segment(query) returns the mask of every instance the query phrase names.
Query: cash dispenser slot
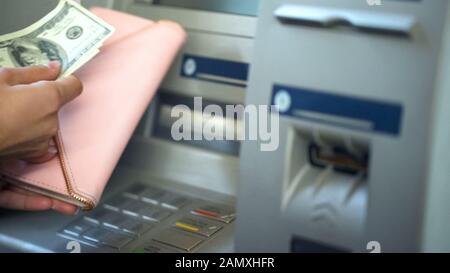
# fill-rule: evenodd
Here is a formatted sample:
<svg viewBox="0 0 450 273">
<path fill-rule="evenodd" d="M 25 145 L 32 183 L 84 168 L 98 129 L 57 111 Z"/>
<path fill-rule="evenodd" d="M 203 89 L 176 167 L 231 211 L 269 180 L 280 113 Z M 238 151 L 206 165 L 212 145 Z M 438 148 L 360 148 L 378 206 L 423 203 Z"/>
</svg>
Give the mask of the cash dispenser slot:
<svg viewBox="0 0 450 273">
<path fill-rule="evenodd" d="M 368 165 L 368 153 L 362 153 L 354 154 L 350 151 L 349 151 L 344 147 L 337 146 L 331 147 L 321 147 L 315 143 L 311 143 L 308 148 L 308 154 L 311 165 L 316 167 L 325 169 L 328 166 L 333 166 L 334 171 L 346 173 L 351 174 L 366 173 Z"/>
<path fill-rule="evenodd" d="M 368 197 L 367 191 L 368 187 L 367 179 L 370 168 L 370 143 L 368 139 L 360 138 L 350 134 L 342 134 L 330 131 L 313 128 L 300 128 L 292 127 L 288 134 L 288 143 L 286 157 L 285 177 L 283 186 L 282 209 L 284 217 L 296 223 L 292 225 L 296 229 L 291 232 L 302 241 L 313 241 L 320 245 L 325 237 L 327 246 L 342 249 L 351 249 L 359 243 L 363 235 Z M 294 248 L 308 251 L 308 245 L 303 246 L 296 244 Z"/>
</svg>

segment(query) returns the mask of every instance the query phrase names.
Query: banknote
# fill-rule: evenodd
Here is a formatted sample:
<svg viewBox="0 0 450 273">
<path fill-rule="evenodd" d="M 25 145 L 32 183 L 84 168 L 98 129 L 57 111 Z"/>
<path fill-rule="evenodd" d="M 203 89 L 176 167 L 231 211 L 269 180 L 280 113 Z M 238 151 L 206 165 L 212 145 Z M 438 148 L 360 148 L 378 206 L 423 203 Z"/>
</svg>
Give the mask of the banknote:
<svg viewBox="0 0 450 273">
<path fill-rule="evenodd" d="M 61 64 L 61 77 L 67 76 L 74 72 L 98 53 L 105 40 L 113 34 L 114 28 L 72 0 L 61 0 L 56 8 L 39 21 L 28 27 L 19 31 L 0 36 L 0 67 L 22 67 L 46 64 L 50 61 L 59 61 Z"/>
</svg>

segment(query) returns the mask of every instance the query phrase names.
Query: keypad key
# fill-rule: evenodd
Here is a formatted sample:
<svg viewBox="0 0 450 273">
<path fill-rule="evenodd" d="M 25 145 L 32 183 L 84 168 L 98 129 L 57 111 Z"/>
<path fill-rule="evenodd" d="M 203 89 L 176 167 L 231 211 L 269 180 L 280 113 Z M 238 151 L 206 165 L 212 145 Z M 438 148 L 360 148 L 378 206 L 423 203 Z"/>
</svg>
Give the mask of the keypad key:
<svg viewBox="0 0 450 273">
<path fill-rule="evenodd" d="M 113 232 L 106 232 L 101 239 L 101 243 L 104 245 L 111 247 L 115 249 L 120 250 L 133 240 L 131 237 L 121 234 Z"/>
<path fill-rule="evenodd" d="M 180 251 L 174 249 L 162 244 L 155 241 L 152 242 L 144 247 L 143 250 L 146 253 L 179 253 Z"/>
<path fill-rule="evenodd" d="M 202 236 L 209 237 L 211 236 L 221 229 L 224 226 L 221 223 L 198 217 L 186 216 L 174 223 L 174 227 L 181 229 L 185 231 L 197 234 Z"/>
<path fill-rule="evenodd" d="M 83 233 L 83 238 L 91 242 L 98 243 L 102 242 L 101 241 L 102 236 L 104 236 L 104 230 L 100 228 L 93 228 Z"/>
<path fill-rule="evenodd" d="M 78 237 L 82 235 L 85 232 L 89 230 L 94 227 L 91 223 L 88 222 L 83 219 L 80 219 L 68 225 L 63 229 L 63 233 L 74 236 Z"/>
<path fill-rule="evenodd" d="M 234 210 L 229 207 L 221 205 L 211 204 L 206 204 L 201 206 L 200 206 L 192 210 L 191 211 L 192 214 L 199 216 L 208 218 L 226 223 L 230 223 L 234 220 L 236 216 Z"/>
<path fill-rule="evenodd" d="M 110 217 L 110 214 L 115 212 L 111 212 L 111 211 L 101 207 L 100 207 L 98 208 L 97 208 L 91 212 L 85 215 L 84 218 L 85 220 L 91 222 L 91 223 L 99 225 Z"/>
<path fill-rule="evenodd" d="M 106 201 L 103 206 L 108 209 L 119 212 L 119 210 L 120 212 L 122 207 L 126 206 L 129 202 L 133 201 L 131 199 L 121 195 L 119 195 Z"/>
<path fill-rule="evenodd" d="M 133 185 L 124 191 L 124 196 L 137 200 L 141 197 L 140 196 L 148 187 L 140 183 L 138 183 Z"/>
<path fill-rule="evenodd" d="M 121 213 L 112 211 L 105 217 L 104 217 L 102 222 L 103 226 L 109 228 L 118 230 L 122 229 L 120 227 L 120 223 L 124 221 L 125 217 L 126 218 L 128 217 L 124 215 Z"/>
<path fill-rule="evenodd" d="M 203 242 L 203 239 L 183 233 L 177 231 L 173 229 L 169 229 L 164 231 L 163 231 L 154 237 L 153 240 L 171 246 L 181 249 L 181 250 L 190 251 L 192 250 L 201 243 Z"/>
<path fill-rule="evenodd" d="M 155 222 L 161 222 L 173 214 L 169 211 L 165 210 L 155 206 L 148 206 L 139 212 L 141 216 L 144 220 Z"/>
<path fill-rule="evenodd" d="M 102 245 L 108 246 L 120 250 L 126 245 L 133 240 L 133 238 L 120 233 L 111 231 L 101 228 L 96 228 L 90 230 L 83 234 L 83 238 L 89 241 L 97 244 Z"/>
<path fill-rule="evenodd" d="M 141 195 L 141 200 L 148 203 L 156 205 L 160 204 L 160 202 L 168 193 L 167 191 L 153 187 L 149 186 Z"/>
<path fill-rule="evenodd" d="M 188 198 L 177 194 L 169 193 L 171 194 L 167 194 L 161 199 L 160 204 L 164 207 L 173 210 L 177 210 L 181 209 L 185 206 L 190 202 Z"/>
<path fill-rule="evenodd" d="M 153 227 L 153 225 L 146 223 L 133 219 L 127 218 L 129 219 L 123 219 L 125 220 L 120 223 L 119 224 L 120 228 L 125 232 L 131 234 L 135 236 L 140 236 L 149 230 Z"/>
<path fill-rule="evenodd" d="M 139 217 L 139 212 L 149 205 L 143 202 L 130 199 L 130 202 L 126 203 L 122 208 L 122 212 L 125 214 L 136 217 Z"/>
</svg>

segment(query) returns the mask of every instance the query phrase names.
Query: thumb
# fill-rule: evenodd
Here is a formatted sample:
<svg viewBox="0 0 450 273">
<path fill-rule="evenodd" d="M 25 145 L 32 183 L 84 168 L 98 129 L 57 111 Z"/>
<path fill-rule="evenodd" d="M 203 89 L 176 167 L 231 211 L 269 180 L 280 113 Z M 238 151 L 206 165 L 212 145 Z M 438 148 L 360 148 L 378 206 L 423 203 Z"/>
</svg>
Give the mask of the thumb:
<svg viewBox="0 0 450 273">
<path fill-rule="evenodd" d="M 12 86 L 16 85 L 25 84 L 31 84 L 40 81 L 50 81 L 55 80 L 58 76 L 60 72 L 60 62 L 51 62 L 46 65 L 33 66 L 20 68 L 12 68 L 6 69 L 5 78 L 6 83 Z"/>
<path fill-rule="evenodd" d="M 56 87 L 56 92 L 58 92 L 59 99 L 59 107 L 61 107 L 73 100 L 77 97 L 82 93 L 83 88 L 82 84 L 80 80 L 74 76 L 68 76 L 68 77 L 60 79 L 54 82 L 54 83 Z"/>
</svg>

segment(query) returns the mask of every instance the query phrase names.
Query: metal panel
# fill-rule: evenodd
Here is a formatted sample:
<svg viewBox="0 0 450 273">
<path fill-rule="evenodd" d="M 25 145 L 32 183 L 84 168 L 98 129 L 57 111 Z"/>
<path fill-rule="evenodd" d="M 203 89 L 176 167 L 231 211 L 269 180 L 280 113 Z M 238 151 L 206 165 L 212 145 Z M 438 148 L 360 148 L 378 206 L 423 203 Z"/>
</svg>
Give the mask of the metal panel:
<svg viewBox="0 0 450 273">
<path fill-rule="evenodd" d="M 384 251 L 421 251 L 421 233 L 423 222 L 423 210 L 425 179 L 427 172 L 427 157 L 432 104 L 434 96 L 437 63 L 441 46 L 445 13 L 448 8 L 448 1 L 384 1 L 382 6 L 369 6 L 365 1 L 296 0 L 292 1 L 264 1 L 260 15 L 247 99 L 247 104 L 266 105 L 272 101 L 272 90 L 276 84 L 342 96 L 380 101 L 387 100 L 403 107 L 404 113 L 400 136 L 394 137 L 368 133 L 356 134 L 349 130 L 299 119 L 283 118 L 281 123 L 280 149 L 273 153 L 259 152 L 258 143 L 244 143 L 241 150 L 241 178 L 238 210 L 242 218 L 238 220 L 237 251 L 288 251 L 289 235 L 302 230 L 302 225 L 294 220 L 307 215 L 293 213 L 289 217 L 282 207 L 283 181 L 287 178 L 284 169 L 301 161 L 293 161 L 285 154 L 291 149 L 288 130 L 312 132 L 326 131 L 347 136 L 358 136 L 370 143 L 370 161 L 366 198 L 368 205 L 366 213 L 364 238 L 355 237 L 359 243 L 349 240 L 347 247 L 354 251 L 363 251 L 367 242 L 373 240 L 379 241 Z M 404 14 L 414 17 L 417 23 L 409 36 L 380 32 L 368 32 L 364 29 L 342 26 L 306 24 L 278 19 L 273 13 L 284 3 L 344 9 L 349 12 L 359 12 Z M 326 241 L 328 236 L 332 236 L 332 241 L 345 234 L 337 233 L 333 235 L 324 232 L 321 237 Z M 280 213 L 288 218 L 279 222 L 266 220 L 278 218 Z M 253 225 L 262 226 L 260 233 L 252 232 Z M 273 233 L 281 234 L 276 240 L 266 235 Z M 297 149 L 297 153 L 306 153 L 305 149 Z M 264 207 L 265 215 L 257 214 Z M 245 198 L 251 194 L 251 201 Z"/>
</svg>

